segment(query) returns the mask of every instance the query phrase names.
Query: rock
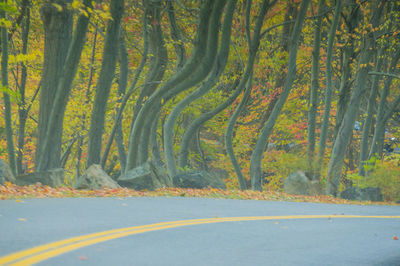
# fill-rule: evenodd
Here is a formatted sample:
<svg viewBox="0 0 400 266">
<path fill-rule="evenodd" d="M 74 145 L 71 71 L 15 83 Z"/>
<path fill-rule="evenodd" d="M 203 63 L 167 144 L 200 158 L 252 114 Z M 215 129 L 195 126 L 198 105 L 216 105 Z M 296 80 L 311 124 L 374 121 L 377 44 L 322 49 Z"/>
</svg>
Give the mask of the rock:
<svg viewBox="0 0 400 266">
<path fill-rule="evenodd" d="M 382 201 L 383 197 L 380 188 L 366 187 L 368 188 L 361 188 L 352 186 L 352 187 L 347 188 L 341 192 L 340 197 L 344 199 L 362 201 Z"/>
<path fill-rule="evenodd" d="M 12 182 L 10 183 L 15 183 L 16 181 L 14 176 L 12 172 L 10 167 L 9 166 L 4 160 L 0 159 L 0 185 L 4 185 L 5 181 Z"/>
<path fill-rule="evenodd" d="M 109 176 L 103 170 L 100 165 L 96 164 L 92 164 L 85 172 L 85 174 L 77 178 L 77 181 L 75 185 L 75 188 L 80 189 L 91 189 L 116 188 L 120 188 L 116 181 L 115 181 Z"/>
<path fill-rule="evenodd" d="M 117 181 L 122 186 L 130 188 L 137 190 L 153 190 L 158 188 L 169 187 L 173 187 L 172 181 L 168 175 L 163 167 L 158 165 L 151 161 L 149 161 L 136 168 L 130 170 L 126 173 L 120 176 Z"/>
<path fill-rule="evenodd" d="M 210 187 L 222 189 L 226 189 L 225 183 L 223 182 L 221 178 L 214 174 L 206 171 L 191 171 L 193 172 L 188 172 L 181 174 L 178 175 L 174 177 L 174 184 L 179 187 L 184 188 L 193 188 L 200 189 L 208 187 Z"/>
<path fill-rule="evenodd" d="M 312 181 L 307 177 L 305 173 L 301 171 L 296 171 L 298 172 L 292 173 L 285 179 L 284 184 L 284 192 L 291 194 L 306 195 L 314 196 L 315 195 L 320 195 L 322 191 L 319 181 L 314 180 Z"/>
<path fill-rule="evenodd" d="M 64 170 L 61 168 L 55 168 L 57 169 L 52 169 L 45 171 L 37 172 L 26 174 L 21 175 L 16 177 L 16 184 L 21 186 L 34 184 L 39 183 L 43 185 L 47 185 L 52 187 L 56 187 L 61 186 L 64 182 Z"/>
</svg>

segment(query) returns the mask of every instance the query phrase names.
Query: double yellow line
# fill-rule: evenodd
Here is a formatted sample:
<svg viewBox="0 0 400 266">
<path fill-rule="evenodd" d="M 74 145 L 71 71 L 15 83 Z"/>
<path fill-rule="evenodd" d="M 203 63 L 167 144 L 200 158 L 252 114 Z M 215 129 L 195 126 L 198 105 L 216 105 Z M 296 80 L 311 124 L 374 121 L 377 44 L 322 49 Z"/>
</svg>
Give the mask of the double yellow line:
<svg viewBox="0 0 400 266">
<path fill-rule="evenodd" d="M 31 265 L 67 252 L 91 245 L 131 235 L 160 230 L 192 225 L 209 224 L 213 223 L 247 221 L 270 220 L 306 219 L 349 218 L 365 218 L 388 219 L 400 219 L 400 216 L 370 216 L 348 215 L 294 215 L 290 216 L 267 216 L 245 217 L 231 217 L 219 218 L 199 219 L 176 221 L 137 226 L 111 230 L 85 235 L 54 242 L 17 252 L 0 258 L 0 265 Z"/>
</svg>

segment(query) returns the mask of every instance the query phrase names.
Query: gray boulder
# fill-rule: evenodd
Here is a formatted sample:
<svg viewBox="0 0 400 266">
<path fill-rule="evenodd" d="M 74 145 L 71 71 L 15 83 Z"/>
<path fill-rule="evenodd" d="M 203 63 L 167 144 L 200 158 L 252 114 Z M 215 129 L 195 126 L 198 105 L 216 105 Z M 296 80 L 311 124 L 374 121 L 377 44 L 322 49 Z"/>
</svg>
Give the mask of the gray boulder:
<svg viewBox="0 0 400 266">
<path fill-rule="evenodd" d="M 341 192 L 340 197 L 344 199 L 362 201 L 383 201 L 383 197 L 380 188 L 366 187 L 368 188 L 361 188 L 352 186 L 352 187 L 347 188 Z"/>
<path fill-rule="evenodd" d="M 5 181 L 12 182 L 10 183 L 15 183 L 15 178 L 12 172 L 10 167 L 9 166 L 4 160 L 0 159 L 0 185 L 4 185 Z"/>
<path fill-rule="evenodd" d="M 120 186 L 109 176 L 108 176 L 106 172 L 104 172 L 100 165 L 96 164 L 92 164 L 85 172 L 85 174 L 77 178 L 76 185 L 75 183 L 75 188 L 80 189 L 93 189 L 114 188 L 120 188 Z"/>
<path fill-rule="evenodd" d="M 131 188 L 137 190 L 152 190 L 165 187 L 172 187 L 173 185 L 172 181 L 168 175 L 163 167 L 158 165 L 151 161 L 149 161 L 136 168 L 130 170 L 126 173 L 121 175 L 117 180 L 117 181 L 121 186 Z"/>
<path fill-rule="evenodd" d="M 20 186 L 30 185 L 33 184 L 40 183 L 43 185 L 47 185 L 52 187 L 56 187 L 61 186 L 64 182 L 64 170 L 61 168 L 55 168 L 57 169 L 52 169 L 45 171 L 37 172 L 26 174 L 20 175 L 16 177 L 16 184 Z"/>
<path fill-rule="evenodd" d="M 292 173 L 285 179 L 284 184 L 284 192 L 291 194 L 306 195 L 312 196 L 319 195 L 322 193 L 322 189 L 320 184 L 319 181 L 315 180 L 311 180 L 307 177 L 305 173 L 301 171 L 297 171 L 297 172 Z"/>
<path fill-rule="evenodd" d="M 179 187 L 184 188 L 193 188 L 200 189 L 208 187 L 218 188 L 219 189 L 226 189 L 226 186 L 222 179 L 220 178 L 216 175 L 212 173 L 205 171 L 195 171 L 191 172 L 187 172 L 182 174 L 180 174 L 174 177 L 174 184 Z"/>
</svg>

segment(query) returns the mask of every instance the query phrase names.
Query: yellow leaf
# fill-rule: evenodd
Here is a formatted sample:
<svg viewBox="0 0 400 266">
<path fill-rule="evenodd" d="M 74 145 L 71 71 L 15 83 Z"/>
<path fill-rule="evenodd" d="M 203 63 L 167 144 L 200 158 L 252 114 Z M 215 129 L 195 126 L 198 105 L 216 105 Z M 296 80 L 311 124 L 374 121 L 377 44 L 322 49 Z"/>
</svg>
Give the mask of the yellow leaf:
<svg viewBox="0 0 400 266">
<path fill-rule="evenodd" d="M 26 222 L 28 220 L 25 218 L 18 218 L 18 221 Z"/>
<path fill-rule="evenodd" d="M 74 9 L 78 9 L 80 5 L 79 1 L 75 0 L 72 2 L 72 8 Z"/>
<path fill-rule="evenodd" d="M 53 2 L 53 6 L 56 7 L 59 12 L 62 12 L 63 11 L 63 7 L 61 5 L 54 3 Z"/>
</svg>

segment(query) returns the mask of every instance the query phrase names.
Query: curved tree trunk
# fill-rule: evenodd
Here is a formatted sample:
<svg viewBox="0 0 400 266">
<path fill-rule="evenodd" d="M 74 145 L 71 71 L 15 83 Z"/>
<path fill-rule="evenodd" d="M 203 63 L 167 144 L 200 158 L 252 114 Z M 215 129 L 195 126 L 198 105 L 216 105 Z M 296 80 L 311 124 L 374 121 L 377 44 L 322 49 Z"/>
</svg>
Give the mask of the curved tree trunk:
<svg viewBox="0 0 400 266">
<path fill-rule="evenodd" d="M 186 55 L 185 48 L 183 43 L 183 39 L 181 35 L 180 30 L 177 24 L 174 10 L 173 3 L 175 1 L 166 1 L 168 16 L 170 24 L 171 33 L 171 37 L 174 42 L 173 44 L 175 49 L 175 51 L 177 58 L 176 69 L 178 69 L 182 68 L 186 61 Z"/>
<path fill-rule="evenodd" d="M 245 178 L 242 172 L 238 161 L 234 153 L 233 144 L 233 139 L 234 127 L 240 115 L 247 104 L 251 94 L 252 88 L 253 70 L 254 69 L 250 68 L 251 73 L 249 74 L 249 78 L 242 77 L 247 80 L 247 88 L 246 88 L 242 99 L 235 111 L 230 118 L 225 133 L 225 145 L 226 151 L 231 162 L 234 168 L 238 181 L 240 190 L 244 190 L 247 189 L 247 186 Z"/>
<path fill-rule="evenodd" d="M 164 126 L 164 152 L 168 173 L 172 179 L 177 173 L 176 165 L 174 157 L 173 144 L 173 134 L 175 125 L 178 117 L 185 107 L 205 94 L 217 83 L 225 68 L 229 54 L 230 41 L 232 24 L 232 19 L 236 4 L 236 0 L 231 0 L 226 8 L 226 12 L 222 29 L 222 36 L 220 42 L 221 44 L 217 59 L 212 71 L 205 82 L 201 87 L 179 102 L 169 115 Z"/>
<path fill-rule="evenodd" d="M 152 95 L 148 99 L 141 109 L 136 119 L 130 136 L 126 171 L 135 167 L 146 160 L 147 160 L 149 139 L 149 133 L 154 120 L 157 114 L 161 109 L 163 104 L 169 100 L 172 96 L 177 94 L 183 90 L 196 84 L 203 78 L 203 75 L 198 75 L 197 79 L 192 79 L 192 75 L 198 67 L 205 68 L 200 63 L 204 57 L 207 40 L 209 20 L 211 11 L 213 8 L 214 1 L 208 0 L 203 2 L 202 7 L 200 10 L 200 20 L 194 48 L 191 56 L 185 65 L 177 72 L 158 90 Z M 203 71 L 202 74 L 208 74 Z M 219 3 L 219 1 L 214 3 Z"/>
<path fill-rule="evenodd" d="M 115 122 L 109 137 L 101 159 L 101 164 L 104 169 L 105 164 L 107 160 L 110 149 L 113 142 L 114 137 L 117 131 L 122 119 L 124 109 L 130 97 L 136 89 L 137 83 L 146 63 L 148 55 L 149 47 L 147 17 L 148 8 L 147 7 L 143 15 L 143 52 L 141 60 L 131 83 L 128 90 L 124 95 L 121 101 L 121 105 L 120 105 L 115 118 Z M 125 167 L 122 169 L 121 167 L 121 173 L 125 172 L 126 164 L 126 159 L 125 161 Z"/>
<path fill-rule="evenodd" d="M 272 112 L 267 121 L 257 141 L 251 157 L 250 168 L 251 181 L 252 189 L 262 191 L 262 177 L 261 162 L 263 153 L 268 142 L 269 137 L 271 133 L 283 106 L 289 94 L 296 75 L 296 63 L 299 40 L 306 13 L 310 0 L 304 0 L 301 4 L 299 13 L 296 20 L 291 39 L 291 43 L 289 55 L 288 70 L 287 76 L 285 82 L 283 91 L 274 107 Z"/>
<path fill-rule="evenodd" d="M 243 88 L 238 87 L 239 81 L 238 78 L 231 87 L 235 90 L 232 95 L 222 103 L 212 110 L 208 112 L 201 115 L 191 123 L 187 129 L 186 129 L 181 142 L 181 146 L 178 158 L 178 167 L 183 168 L 189 166 L 188 155 L 189 157 L 189 149 L 190 143 L 193 138 L 203 124 L 231 105 L 237 98 L 241 92 Z"/>
<path fill-rule="evenodd" d="M 163 34 L 161 26 L 161 8 L 162 10 L 161 2 L 151 2 L 146 4 L 148 12 L 147 20 L 148 20 L 147 24 L 150 25 L 149 42 L 150 54 L 151 54 L 149 70 L 146 76 L 145 83 L 140 93 L 135 105 L 134 109 L 134 113 L 132 121 L 131 128 L 133 126 L 136 120 L 138 114 L 147 98 L 151 96 L 159 85 L 164 75 L 168 60 L 168 56 L 167 51 L 165 46 Z"/>
<path fill-rule="evenodd" d="M 230 119 L 225 134 L 225 145 L 228 155 L 233 166 L 239 182 L 240 189 L 247 189 L 247 186 L 239 164 L 234 153 L 232 141 L 233 137 L 233 128 L 239 115 L 247 102 L 252 90 L 251 84 L 252 75 L 254 67 L 254 63 L 259 46 L 261 37 L 261 30 L 263 23 L 264 18 L 270 6 L 268 1 L 263 1 L 260 9 L 259 13 L 258 13 L 252 39 L 250 32 L 250 14 L 251 2 L 248 2 L 246 8 L 246 34 L 249 47 L 249 56 L 247 62 L 246 68 L 243 76 L 238 86 L 241 91 L 245 86 L 247 82 L 249 82 L 248 87 L 245 93 L 241 102 Z"/>
<path fill-rule="evenodd" d="M 102 64 L 97 84 L 94 104 L 91 116 L 91 120 L 89 132 L 88 155 L 86 166 L 87 168 L 93 164 L 99 164 L 102 148 L 102 137 L 104 129 L 105 113 L 106 113 L 107 103 L 115 71 L 119 39 L 120 23 L 124 7 L 124 0 L 111 0 L 110 9 L 112 20 L 110 20 L 107 29 L 104 47 Z"/>
</svg>

